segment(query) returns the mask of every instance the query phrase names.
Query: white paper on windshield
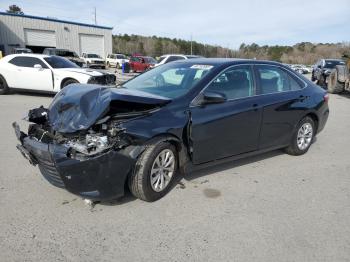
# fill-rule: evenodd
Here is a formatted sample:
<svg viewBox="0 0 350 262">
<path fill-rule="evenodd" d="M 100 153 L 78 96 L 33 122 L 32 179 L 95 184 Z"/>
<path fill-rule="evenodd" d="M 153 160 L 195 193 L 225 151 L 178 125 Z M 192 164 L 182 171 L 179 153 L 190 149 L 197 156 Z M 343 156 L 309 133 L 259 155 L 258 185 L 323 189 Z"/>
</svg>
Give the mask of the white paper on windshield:
<svg viewBox="0 0 350 262">
<path fill-rule="evenodd" d="M 213 66 L 211 65 L 204 65 L 200 64 L 197 64 L 193 65 L 189 68 L 194 69 L 210 70 Z"/>
</svg>

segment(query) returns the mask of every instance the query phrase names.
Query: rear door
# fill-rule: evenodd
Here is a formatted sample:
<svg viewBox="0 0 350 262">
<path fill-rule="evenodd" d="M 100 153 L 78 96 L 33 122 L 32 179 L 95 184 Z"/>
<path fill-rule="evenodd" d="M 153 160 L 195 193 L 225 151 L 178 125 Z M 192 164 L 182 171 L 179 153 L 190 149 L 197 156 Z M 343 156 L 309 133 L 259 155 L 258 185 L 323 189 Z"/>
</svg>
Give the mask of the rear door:
<svg viewBox="0 0 350 262">
<path fill-rule="evenodd" d="M 256 103 L 254 78 L 251 66 L 246 65 L 242 66 L 234 66 L 226 70 L 217 77 L 203 92 L 214 92 L 224 94 L 228 100 L 218 104 L 197 105 L 190 107 L 191 119 L 191 131 L 190 138 L 193 150 L 192 155 L 194 164 L 198 164 L 235 155 L 256 150 L 258 147 L 258 142 L 262 112 L 260 106 Z"/>
<path fill-rule="evenodd" d="M 292 73 L 279 66 L 269 65 L 255 65 L 256 78 L 258 83 L 258 90 L 257 103 L 263 107 L 263 113 L 261 131 L 259 144 L 259 148 L 262 149 L 287 145 L 289 144 L 295 126 L 300 120 L 305 109 L 304 105 L 307 101 L 310 98 L 304 94 L 303 88 L 306 84 Z"/>
<path fill-rule="evenodd" d="M 13 68 L 11 76 L 11 81 L 14 88 L 27 89 L 35 90 L 52 91 L 53 89 L 53 85 L 52 72 L 48 67 L 41 59 L 34 57 L 17 56 L 8 62 L 13 65 Z M 35 66 L 40 64 L 41 68 L 35 68 Z"/>
</svg>

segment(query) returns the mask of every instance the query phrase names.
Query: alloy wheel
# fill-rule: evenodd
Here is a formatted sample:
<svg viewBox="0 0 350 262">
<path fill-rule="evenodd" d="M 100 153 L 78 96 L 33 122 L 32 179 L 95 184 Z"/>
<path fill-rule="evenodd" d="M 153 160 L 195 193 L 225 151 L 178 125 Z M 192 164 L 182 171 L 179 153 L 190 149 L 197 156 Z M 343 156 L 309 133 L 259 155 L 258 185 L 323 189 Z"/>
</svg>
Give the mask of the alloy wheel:
<svg viewBox="0 0 350 262">
<path fill-rule="evenodd" d="M 150 176 L 150 180 L 152 189 L 156 192 L 160 192 L 162 191 L 167 187 L 171 180 L 175 170 L 175 158 L 174 154 L 171 150 L 167 149 L 165 149 L 159 153 L 153 162 Z"/>
<path fill-rule="evenodd" d="M 297 140 L 297 145 L 300 150 L 305 150 L 311 143 L 313 136 L 313 128 L 311 124 L 309 123 L 304 123 L 300 128 L 298 131 Z"/>
</svg>

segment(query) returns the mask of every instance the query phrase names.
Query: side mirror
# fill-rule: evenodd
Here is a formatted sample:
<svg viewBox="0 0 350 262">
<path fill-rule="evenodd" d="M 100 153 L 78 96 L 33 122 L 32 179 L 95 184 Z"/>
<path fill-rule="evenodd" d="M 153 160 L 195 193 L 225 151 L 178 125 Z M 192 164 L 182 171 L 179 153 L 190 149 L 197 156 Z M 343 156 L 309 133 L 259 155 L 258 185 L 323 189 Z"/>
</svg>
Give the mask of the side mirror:
<svg viewBox="0 0 350 262">
<path fill-rule="evenodd" d="M 43 68 L 40 64 L 36 64 L 35 63 L 34 68 L 38 69 L 42 69 Z"/>
<path fill-rule="evenodd" d="M 213 104 L 222 103 L 226 101 L 227 99 L 225 95 L 221 93 L 217 92 L 204 92 L 203 97 L 201 103 L 202 105 L 207 104 Z"/>
</svg>

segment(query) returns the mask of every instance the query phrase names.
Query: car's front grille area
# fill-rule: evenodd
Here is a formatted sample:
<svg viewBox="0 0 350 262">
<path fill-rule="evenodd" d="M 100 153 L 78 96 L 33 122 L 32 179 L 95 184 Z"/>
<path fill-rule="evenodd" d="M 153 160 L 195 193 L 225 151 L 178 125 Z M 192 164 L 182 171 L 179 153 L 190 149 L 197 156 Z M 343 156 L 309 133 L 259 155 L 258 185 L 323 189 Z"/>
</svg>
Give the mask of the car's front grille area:
<svg viewBox="0 0 350 262">
<path fill-rule="evenodd" d="M 43 159 L 36 157 L 36 160 L 37 158 L 39 168 L 42 174 L 49 182 L 55 186 L 62 188 L 64 188 L 65 187 L 60 175 L 59 174 L 53 162 Z"/>
<path fill-rule="evenodd" d="M 94 61 L 91 63 L 96 64 L 104 64 L 104 61 Z"/>
<path fill-rule="evenodd" d="M 88 82 L 88 84 L 92 84 L 109 85 L 115 85 L 116 77 L 115 75 L 111 74 L 107 74 L 105 75 L 92 77 Z"/>
</svg>

